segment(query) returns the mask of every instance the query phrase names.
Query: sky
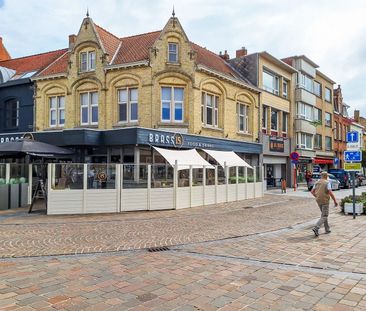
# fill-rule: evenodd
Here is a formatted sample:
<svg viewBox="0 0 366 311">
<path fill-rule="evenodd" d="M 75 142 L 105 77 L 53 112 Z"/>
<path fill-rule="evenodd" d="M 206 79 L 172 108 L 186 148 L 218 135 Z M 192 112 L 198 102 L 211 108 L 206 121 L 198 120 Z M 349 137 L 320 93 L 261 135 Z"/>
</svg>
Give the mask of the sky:
<svg viewBox="0 0 366 311">
<path fill-rule="evenodd" d="M 352 107 L 348 110 L 352 116 L 354 109 L 360 109 L 362 115 L 366 116 L 366 1 L 362 0 L 232 0 L 137 0 L 133 1 L 121 0 L 64 0 L 60 1 L 48 0 L 0 0 L 0 34 L 7 49 L 13 58 L 68 47 L 68 34 L 77 33 L 88 8 L 90 15 L 94 22 L 116 35 L 122 37 L 162 29 L 171 15 L 173 6 L 176 14 L 190 40 L 216 53 L 227 50 L 231 57 L 235 57 L 235 51 L 244 46 L 248 49 L 248 53 L 266 51 L 278 58 L 304 54 L 319 66 L 319 70 L 342 86 L 344 101 Z"/>
</svg>

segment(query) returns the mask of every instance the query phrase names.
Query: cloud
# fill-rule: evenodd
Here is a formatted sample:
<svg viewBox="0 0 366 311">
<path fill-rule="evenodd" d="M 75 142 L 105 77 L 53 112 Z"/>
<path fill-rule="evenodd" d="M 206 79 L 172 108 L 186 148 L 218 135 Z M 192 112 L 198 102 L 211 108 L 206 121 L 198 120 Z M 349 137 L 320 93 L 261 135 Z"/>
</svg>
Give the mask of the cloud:
<svg viewBox="0 0 366 311">
<path fill-rule="evenodd" d="M 178 2 L 174 0 L 143 0 L 131 1 L 109 0 L 82 0 L 78 1 L 70 0 L 57 1 L 51 0 L 39 0 L 35 1 L 23 0 L 0 0 L 1 35 L 8 50 L 13 57 L 32 54 L 54 49 L 65 48 L 68 44 L 68 34 L 77 33 L 88 6 L 91 17 L 95 22 L 120 37 L 162 29 L 170 17 L 174 4 L 176 14 L 190 39 L 195 42 L 215 52 L 227 50 L 232 57 L 236 49 L 246 46 L 250 53 L 266 50 L 277 57 L 305 54 L 320 66 L 320 70 L 342 86 L 345 101 L 352 105 L 352 108 L 360 108 L 366 114 L 366 99 L 363 91 L 366 73 L 366 28 L 364 21 L 366 7 L 363 0 L 311 0 L 305 1 L 281 0 L 187 0 Z"/>
</svg>

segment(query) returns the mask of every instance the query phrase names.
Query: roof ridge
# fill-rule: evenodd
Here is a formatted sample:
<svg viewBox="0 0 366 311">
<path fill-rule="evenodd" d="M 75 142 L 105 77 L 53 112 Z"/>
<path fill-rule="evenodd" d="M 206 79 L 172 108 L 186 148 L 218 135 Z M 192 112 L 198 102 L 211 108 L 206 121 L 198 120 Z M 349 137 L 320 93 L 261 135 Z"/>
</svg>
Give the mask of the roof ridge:
<svg viewBox="0 0 366 311">
<path fill-rule="evenodd" d="M 62 48 L 64 49 L 59 49 L 51 51 L 39 53 L 37 54 L 24 56 L 16 58 L 12 58 L 8 60 L 0 61 L 0 63 L 4 62 L 8 62 L 10 61 L 22 59 L 31 57 L 38 56 L 46 54 L 48 54 L 60 51 L 66 51 L 69 49 L 67 48 Z"/>
<path fill-rule="evenodd" d="M 119 40 L 121 39 L 109 31 L 102 27 L 97 24 L 94 23 L 95 26 L 101 29 L 117 39 L 118 40 Z"/>
<path fill-rule="evenodd" d="M 149 34 L 161 32 L 163 30 L 156 30 L 158 31 L 153 31 L 140 34 L 134 35 L 123 37 L 120 38 L 120 40 L 130 38 L 136 37 Z"/>
</svg>

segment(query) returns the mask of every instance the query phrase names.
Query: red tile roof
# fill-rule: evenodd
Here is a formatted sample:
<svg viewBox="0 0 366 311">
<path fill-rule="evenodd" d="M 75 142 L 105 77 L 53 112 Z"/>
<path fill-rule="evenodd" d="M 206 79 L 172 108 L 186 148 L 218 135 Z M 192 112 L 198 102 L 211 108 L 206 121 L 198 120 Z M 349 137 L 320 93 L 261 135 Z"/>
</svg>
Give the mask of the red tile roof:
<svg viewBox="0 0 366 311">
<path fill-rule="evenodd" d="M 0 61 L 7 60 L 11 59 L 11 56 L 10 55 L 3 44 L 2 39 L 2 37 L 0 37 Z"/>
<path fill-rule="evenodd" d="M 43 69 L 49 65 L 57 59 L 67 51 L 67 49 L 61 49 L 63 50 L 58 50 L 39 54 L 28 56 L 12 59 L 4 61 L 0 61 L 0 66 L 15 70 L 17 75 L 24 73 L 34 71 L 38 71 Z"/>
<path fill-rule="evenodd" d="M 120 39 L 103 28 L 95 24 L 94 24 L 102 44 L 105 50 L 109 55 L 110 59 L 112 59 L 116 51 L 120 44 Z"/>
<path fill-rule="evenodd" d="M 48 76 L 67 72 L 68 61 L 69 57 L 69 51 L 65 50 L 67 51 L 57 59 L 51 64 L 39 73 L 37 76 Z"/>
<path fill-rule="evenodd" d="M 112 64 L 119 64 L 128 63 L 145 60 L 149 59 L 149 49 L 154 43 L 158 38 L 161 32 L 162 31 L 154 31 L 156 32 L 151 32 L 133 36 L 125 37 L 120 39 L 122 43 L 120 48 Z"/>
</svg>

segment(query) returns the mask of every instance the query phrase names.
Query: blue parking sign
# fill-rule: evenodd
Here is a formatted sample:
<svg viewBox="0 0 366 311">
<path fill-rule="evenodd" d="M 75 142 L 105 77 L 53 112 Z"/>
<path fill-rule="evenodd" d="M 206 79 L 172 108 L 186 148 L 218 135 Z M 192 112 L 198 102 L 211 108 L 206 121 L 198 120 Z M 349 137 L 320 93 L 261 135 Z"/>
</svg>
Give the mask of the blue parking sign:
<svg viewBox="0 0 366 311">
<path fill-rule="evenodd" d="M 355 143 L 359 142 L 359 133 L 356 131 L 350 131 L 352 132 L 347 132 L 347 142 L 351 143 Z"/>
</svg>

